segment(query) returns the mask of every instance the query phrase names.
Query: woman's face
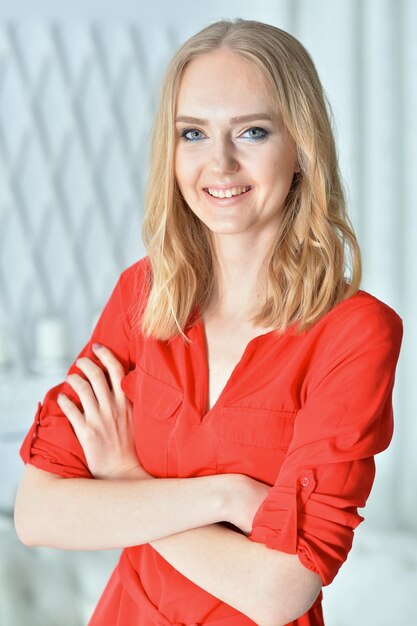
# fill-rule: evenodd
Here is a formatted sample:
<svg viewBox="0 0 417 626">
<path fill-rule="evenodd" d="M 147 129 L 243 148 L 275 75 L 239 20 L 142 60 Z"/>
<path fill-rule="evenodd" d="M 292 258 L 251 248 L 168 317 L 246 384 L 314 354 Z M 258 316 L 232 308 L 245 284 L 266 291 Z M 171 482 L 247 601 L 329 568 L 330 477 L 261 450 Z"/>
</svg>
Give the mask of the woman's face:
<svg viewBox="0 0 417 626">
<path fill-rule="evenodd" d="M 186 203 L 199 219 L 215 234 L 258 233 L 266 229 L 273 238 L 279 223 L 280 215 L 296 169 L 296 148 L 276 111 L 276 102 L 259 77 L 259 70 L 248 60 L 231 50 L 216 50 L 191 61 L 186 67 L 180 86 L 176 109 L 175 176 Z M 211 196 L 208 190 L 217 195 L 226 187 L 239 195 L 229 198 L 216 198 Z"/>
</svg>

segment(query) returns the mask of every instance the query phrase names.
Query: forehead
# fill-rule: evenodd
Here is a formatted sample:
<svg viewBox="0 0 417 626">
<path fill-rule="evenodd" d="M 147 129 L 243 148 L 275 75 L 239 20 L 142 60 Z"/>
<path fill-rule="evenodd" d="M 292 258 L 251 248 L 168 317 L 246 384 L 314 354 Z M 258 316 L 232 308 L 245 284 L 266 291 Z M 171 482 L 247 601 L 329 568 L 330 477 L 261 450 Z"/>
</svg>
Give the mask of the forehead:
<svg viewBox="0 0 417 626">
<path fill-rule="evenodd" d="M 211 112 L 218 112 L 223 109 L 231 111 L 248 113 L 267 110 L 272 113 L 278 110 L 277 99 L 268 86 L 261 70 L 253 61 L 233 51 L 227 50 L 216 50 L 193 59 L 187 65 L 184 71 L 180 82 L 176 105 L 177 113 L 185 115 L 209 114 Z"/>
</svg>

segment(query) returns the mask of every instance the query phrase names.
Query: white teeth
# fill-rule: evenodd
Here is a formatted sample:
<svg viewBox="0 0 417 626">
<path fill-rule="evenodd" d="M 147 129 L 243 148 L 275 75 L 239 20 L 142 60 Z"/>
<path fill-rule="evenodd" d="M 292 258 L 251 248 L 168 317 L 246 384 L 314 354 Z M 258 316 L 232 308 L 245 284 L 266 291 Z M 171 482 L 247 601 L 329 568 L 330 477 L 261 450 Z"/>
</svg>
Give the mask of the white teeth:
<svg viewBox="0 0 417 626">
<path fill-rule="evenodd" d="M 220 198 L 229 198 L 244 193 L 250 189 L 250 187 L 234 187 L 236 188 L 232 188 L 225 190 L 219 190 L 208 188 L 207 190 L 209 194 L 215 197 Z"/>
</svg>

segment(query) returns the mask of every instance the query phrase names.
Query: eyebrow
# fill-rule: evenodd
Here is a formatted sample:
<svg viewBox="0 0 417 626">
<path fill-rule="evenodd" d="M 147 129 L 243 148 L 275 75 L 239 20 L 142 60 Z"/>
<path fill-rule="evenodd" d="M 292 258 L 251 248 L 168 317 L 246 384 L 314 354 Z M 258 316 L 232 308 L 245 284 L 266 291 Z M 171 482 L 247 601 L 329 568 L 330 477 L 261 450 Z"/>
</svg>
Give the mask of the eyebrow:
<svg viewBox="0 0 417 626">
<path fill-rule="evenodd" d="M 236 124 L 236 123 L 253 121 L 258 120 L 266 120 L 273 121 L 274 118 L 268 113 L 256 113 L 252 114 L 234 117 L 229 120 L 231 124 Z M 175 122 L 195 123 L 197 124 L 206 125 L 209 123 L 207 119 L 202 119 L 190 116 L 185 116 L 181 115 L 176 118 Z"/>
</svg>

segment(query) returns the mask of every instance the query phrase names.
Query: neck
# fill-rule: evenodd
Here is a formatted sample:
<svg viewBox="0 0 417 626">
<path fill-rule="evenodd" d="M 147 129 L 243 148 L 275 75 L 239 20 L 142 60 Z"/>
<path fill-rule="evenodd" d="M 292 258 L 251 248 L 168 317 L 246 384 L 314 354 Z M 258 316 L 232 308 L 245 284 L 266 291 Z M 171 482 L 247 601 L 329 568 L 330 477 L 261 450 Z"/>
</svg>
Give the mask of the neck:
<svg viewBox="0 0 417 626">
<path fill-rule="evenodd" d="M 226 245 L 216 245 L 215 271 L 216 285 L 215 292 L 210 307 L 211 311 L 224 319 L 246 320 L 256 313 L 266 300 L 267 296 L 267 282 L 265 249 L 268 249 L 264 242 L 245 246 L 235 244 L 243 242 L 232 241 L 236 237 L 223 235 L 221 243 Z"/>
</svg>

